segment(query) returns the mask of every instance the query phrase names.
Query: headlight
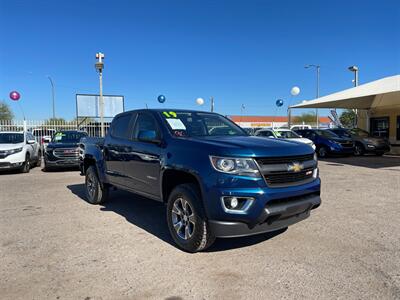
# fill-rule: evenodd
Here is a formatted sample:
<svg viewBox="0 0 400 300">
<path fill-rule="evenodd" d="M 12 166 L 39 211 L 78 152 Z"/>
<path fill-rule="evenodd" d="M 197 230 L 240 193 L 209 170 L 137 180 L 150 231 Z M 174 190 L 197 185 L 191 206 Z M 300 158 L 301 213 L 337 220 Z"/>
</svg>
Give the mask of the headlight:
<svg viewBox="0 0 400 300">
<path fill-rule="evenodd" d="M 317 161 L 318 159 L 317 153 L 315 151 L 314 153 L 314 160 Z"/>
<path fill-rule="evenodd" d="M 4 152 L 8 155 L 14 154 L 20 152 L 21 152 L 23 148 L 21 147 L 19 148 L 7 150 Z"/>
<path fill-rule="evenodd" d="M 257 165 L 253 159 L 249 158 L 232 158 L 218 157 L 210 156 L 211 163 L 215 170 L 225 173 L 240 175 L 242 176 L 259 177 L 259 171 Z"/>
</svg>

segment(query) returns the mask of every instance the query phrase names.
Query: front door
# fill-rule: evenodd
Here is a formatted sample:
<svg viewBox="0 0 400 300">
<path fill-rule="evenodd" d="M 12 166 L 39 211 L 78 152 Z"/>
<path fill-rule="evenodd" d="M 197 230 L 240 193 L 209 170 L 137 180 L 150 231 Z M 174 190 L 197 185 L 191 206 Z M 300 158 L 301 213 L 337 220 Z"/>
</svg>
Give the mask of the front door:
<svg viewBox="0 0 400 300">
<path fill-rule="evenodd" d="M 127 158 L 128 162 L 125 166 L 125 171 L 128 177 L 130 187 L 138 192 L 151 196 L 160 197 L 160 160 L 161 148 L 159 144 L 144 142 L 138 140 L 139 133 L 142 131 L 155 131 L 160 140 L 160 132 L 156 120 L 150 113 L 143 112 L 138 115 L 134 129 L 131 142 L 129 144 L 128 150 L 129 154 Z"/>
</svg>

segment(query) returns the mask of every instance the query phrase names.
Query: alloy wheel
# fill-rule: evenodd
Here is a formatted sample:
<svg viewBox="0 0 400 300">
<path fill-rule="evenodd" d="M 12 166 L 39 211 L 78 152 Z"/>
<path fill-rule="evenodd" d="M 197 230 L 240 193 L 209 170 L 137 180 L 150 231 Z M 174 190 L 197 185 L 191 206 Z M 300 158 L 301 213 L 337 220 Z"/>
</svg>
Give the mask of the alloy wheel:
<svg viewBox="0 0 400 300">
<path fill-rule="evenodd" d="M 175 230 L 177 234 L 181 239 L 186 240 L 192 237 L 195 229 L 195 216 L 194 211 L 189 202 L 182 198 L 177 198 L 174 202 L 171 215 L 172 219 L 172 223 Z"/>
</svg>

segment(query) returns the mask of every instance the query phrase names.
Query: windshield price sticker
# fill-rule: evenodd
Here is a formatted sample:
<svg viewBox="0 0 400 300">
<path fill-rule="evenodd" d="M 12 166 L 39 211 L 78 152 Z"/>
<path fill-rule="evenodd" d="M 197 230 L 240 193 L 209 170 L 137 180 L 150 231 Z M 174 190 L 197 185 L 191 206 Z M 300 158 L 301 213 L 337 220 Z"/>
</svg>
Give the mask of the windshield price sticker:
<svg viewBox="0 0 400 300">
<path fill-rule="evenodd" d="M 168 118 L 166 119 L 168 123 L 173 130 L 186 130 L 186 128 L 183 122 L 179 119 Z"/>
</svg>

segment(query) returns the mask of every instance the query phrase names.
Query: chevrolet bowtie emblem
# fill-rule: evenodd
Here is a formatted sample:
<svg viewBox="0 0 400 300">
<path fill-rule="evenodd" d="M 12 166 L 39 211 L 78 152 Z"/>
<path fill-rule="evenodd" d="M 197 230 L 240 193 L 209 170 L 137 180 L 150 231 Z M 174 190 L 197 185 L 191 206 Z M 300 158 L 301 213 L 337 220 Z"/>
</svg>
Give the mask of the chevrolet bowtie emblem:
<svg viewBox="0 0 400 300">
<path fill-rule="evenodd" d="M 288 165 L 288 171 L 299 172 L 302 170 L 303 170 L 304 166 L 301 164 L 297 162 L 292 163 L 294 164 Z"/>
</svg>

